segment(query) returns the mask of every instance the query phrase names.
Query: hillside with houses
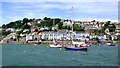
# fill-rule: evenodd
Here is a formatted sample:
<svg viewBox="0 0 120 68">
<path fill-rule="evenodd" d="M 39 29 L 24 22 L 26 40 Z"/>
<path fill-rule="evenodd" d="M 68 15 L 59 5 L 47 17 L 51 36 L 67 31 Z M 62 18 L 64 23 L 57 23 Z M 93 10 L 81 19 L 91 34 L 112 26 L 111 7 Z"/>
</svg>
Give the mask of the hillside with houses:
<svg viewBox="0 0 120 68">
<path fill-rule="evenodd" d="M 2 28 L 0 28 L 1 33 L 2 31 L 1 42 L 27 42 L 27 44 L 30 40 L 32 42 L 35 41 L 52 41 L 53 39 L 53 33 L 55 37 L 56 42 L 57 41 L 69 41 L 71 40 L 72 32 L 71 33 L 72 24 L 71 20 L 67 19 L 68 20 L 57 18 L 48 18 L 46 17 L 42 19 L 37 19 L 33 18 L 33 19 L 24 18 L 23 20 L 19 20 L 2 25 Z M 105 41 L 120 41 L 120 23 L 108 21 L 103 22 L 99 21 L 94 21 L 96 20 L 90 21 L 75 21 L 74 19 L 73 28 L 73 37 L 75 41 L 98 41 L 96 40 Z"/>
</svg>

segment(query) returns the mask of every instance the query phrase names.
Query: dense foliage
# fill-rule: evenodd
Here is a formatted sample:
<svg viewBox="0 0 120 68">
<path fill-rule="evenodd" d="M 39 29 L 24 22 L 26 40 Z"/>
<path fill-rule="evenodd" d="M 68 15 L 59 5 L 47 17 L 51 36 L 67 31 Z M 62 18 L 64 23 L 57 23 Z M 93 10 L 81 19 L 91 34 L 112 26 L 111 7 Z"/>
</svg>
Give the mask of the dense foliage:
<svg viewBox="0 0 120 68">
<path fill-rule="evenodd" d="M 53 24 L 55 27 L 56 23 L 58 25 L 58 29 L 60 30 L 65 29 L 71 30 L 73 28 L 71 26 L 63 26 L 63 22 L 59 22 L 62 20 L 58 18 L 54 19 L 45 17 L 40 23 L 34 23 L 33 25 L 37 26 L 38 27 L 46 27 L 46 26 L 50 28 L 51 31 L 52 29 Z M 14 22 L 9 22 L 11 23 L 4 25 L 6 24 L 2 25 L 2 28 L 10 28 L 21 29 L 25 30 L 23 29 L 30 29 L 31 27 L 32 26 L 27 24 L 30 23 L 35 22 L 38 20 L 25 18 L 23 20 L 19 20 Z M 104 33 L 102 34 L 106 33 L 104 32 L 106 28 L 108 28 L 110 32 L 114 32 L 116 28 L 117 27 L 113 24 L 110 24 L 110 21 L 106 22 L 105 26 L 102 27 L 101 30 L 96 29 L 96 30 L 93 31 L 98 34 L 99 33 Z M 75 31 L 85 31 L 83 30 L 85 29 L 80 26 L 75 25 L 74 24 L 73 29 Z M 36 33 L 38 30 L 35 30 Z M 92 21 L 95 22 L 95 21 L 96 20 Z M 54 25 L 53 23 L 54 21 Z"/>
<path fill-rule="evenodd" d="M 102 31 L 103 31 L 107 28 L 108 28 L 110 32 L 115 32 L 116 26 L 114 24 L 110 24 L 110 21 L 106 22 L 105 26 L 102 27 Z"/>
<path fill-rule="evenodd" d="M 72 27 L 70 26 L 62 26 L 62 29 L 72 30 Z"/>
<path fill-rule="evenodd" d="M 4 23 L 2 26 L 2 28 L 16 28 L 16 29 L 20 28 L 23 24 L 22 25 L 21 21 L 16 21 L 14 22 L 10 22 L 10 23 L 5 25 Z"/>
<path fill-rule="evenodd" d="M 44 26 L 42 27 L 47 26 L 49 26 L 47 27 L 53 26 L 53 22 L 54 20 L 54 25 L 58 24 L 61 20 L 62 19 L 57 18 L 59 19 L 53 19 L 45 17 L 43 22 L 42 20 L 40 24 L 38 25 L 40 26 Z"/>
<path fill-rule="evenodd" d="M 6 31 L 1 33 L 3 34 L 1 35 L 5 35 L 6 36 L 11 33 L 10 31 Z"/>
<path fill-rule="evenodd" d="M 30 27 L 30 26 L 26 24 L 30 21 L 32 21 L 27 18 L 25 18 L 24 17 L 23 22 L 19 20 L 14 22 L 11 22 L 5 25 L 4 23 L 2 26 L 2 28 L 9 28 L 22 29 L 29 29 Z"/>
<path fill-rule="evenodd" d="M 59 24 L 58 22 L 58 29 L 62 29 L 63 23 L 64 22 L 60 22 Z"/>
<path fill-rule="evenodd" d="M 73 31 L 84 31 L 84 29 L 78 26 L 73 26 Z"/>
</svg>

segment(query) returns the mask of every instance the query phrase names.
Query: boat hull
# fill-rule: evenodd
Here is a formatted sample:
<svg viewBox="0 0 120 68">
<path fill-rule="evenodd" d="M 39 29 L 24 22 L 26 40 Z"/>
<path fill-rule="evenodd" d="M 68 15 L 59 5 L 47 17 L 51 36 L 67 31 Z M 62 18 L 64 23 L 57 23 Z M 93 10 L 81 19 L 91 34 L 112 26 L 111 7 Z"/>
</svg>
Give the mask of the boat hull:
<svg viewBox="0 0 120 68">
<path fill-rule="evenodd" d="M 53 44 L 49 45 L 50 47 L 55 48 L 61 48 L 63 46 L 61 45 L 56 45 Z"/>
<path fill-rule="evenodd" d="M 108 46 L 115 46 L 115 44 L 111 44 Z"/>
<path fill-rule="evenodd" d="M 68 47 L 63 47 L 67 50 L 82 50 L 87 51 L 87 47 L 76 48 Z"/>
</svg>

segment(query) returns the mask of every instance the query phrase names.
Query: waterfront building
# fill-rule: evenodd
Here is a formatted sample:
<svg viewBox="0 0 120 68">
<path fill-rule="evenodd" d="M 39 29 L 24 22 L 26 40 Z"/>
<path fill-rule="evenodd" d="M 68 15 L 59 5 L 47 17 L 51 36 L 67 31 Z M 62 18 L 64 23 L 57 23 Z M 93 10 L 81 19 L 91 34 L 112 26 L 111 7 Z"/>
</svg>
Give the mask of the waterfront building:
<svg viewBox="0 0 120 68">
<path fill-rule="evenodd" d="M 105 33 L 104 38 L 106 41 L 108 40 L 111 40 L 112 39 L 111 35 L 106 35 Z"/>
<path fill-rule="evenodd" d="M 99 35 L 90 35 L 89 37 L 90 39 L 95 38 L 99 37 L 97 36 Z"/>
<path fill-rule="evenodd" d="M 87 32 L 77 32 L 76 35 L 78 37 L 89 37 L 91 35 Z"/>
<path fill-rule="evenodd" d="M 53 32 L 55 33 L 51 32 L 44 32 L 40 34 L 42 35 L 41 38 L 42 39 L 52 40 L 54 38 L 58 40 L 70 40 L 70 39 L 72 35 L 71 34 L 73 33 L 69 32 Z M 75 36 L 75 35 L 74 34 L 74 36 Z"/>
<path fill-rule="evenodd" d="M 120 35 L 120 23 L 116 24 L 116 29 L 115 32 L 116 30 L 116 35 Z"/>
<path fill-rule="evenodd" d="M 117 37 L 117 39 L 120 39 L 120 23 L 116 24 L 116 31 L 115 29 L 116 34 L 115 34 Z"/>
<path fill-rule="evenodd" d="M 26 35 L 26 41 L 33 40 L 33 35 Z"/>
</svg>

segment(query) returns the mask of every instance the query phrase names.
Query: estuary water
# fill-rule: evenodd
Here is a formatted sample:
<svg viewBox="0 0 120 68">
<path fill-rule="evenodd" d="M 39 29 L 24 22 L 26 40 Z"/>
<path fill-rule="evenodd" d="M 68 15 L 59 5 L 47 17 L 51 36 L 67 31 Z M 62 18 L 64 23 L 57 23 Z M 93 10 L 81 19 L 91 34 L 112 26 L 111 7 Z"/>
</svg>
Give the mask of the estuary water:
<svg viewBox="0 0 120 68">
<path fill-rule="evenodd" d="M 88 47 L 88 51 L 66 51 L 63 47 L 61 51 L 60 48 L 51 48 L 47 46 L 49 45 L 29 45 L 13 44 L 3 44 L 2 47 L 2 66 L 118 66 L 118 44 L 115 49 L 115 47 L 111 47 L 107 45 L 100 45 L 102 46 L 93 45 Z"/>
</svg>

